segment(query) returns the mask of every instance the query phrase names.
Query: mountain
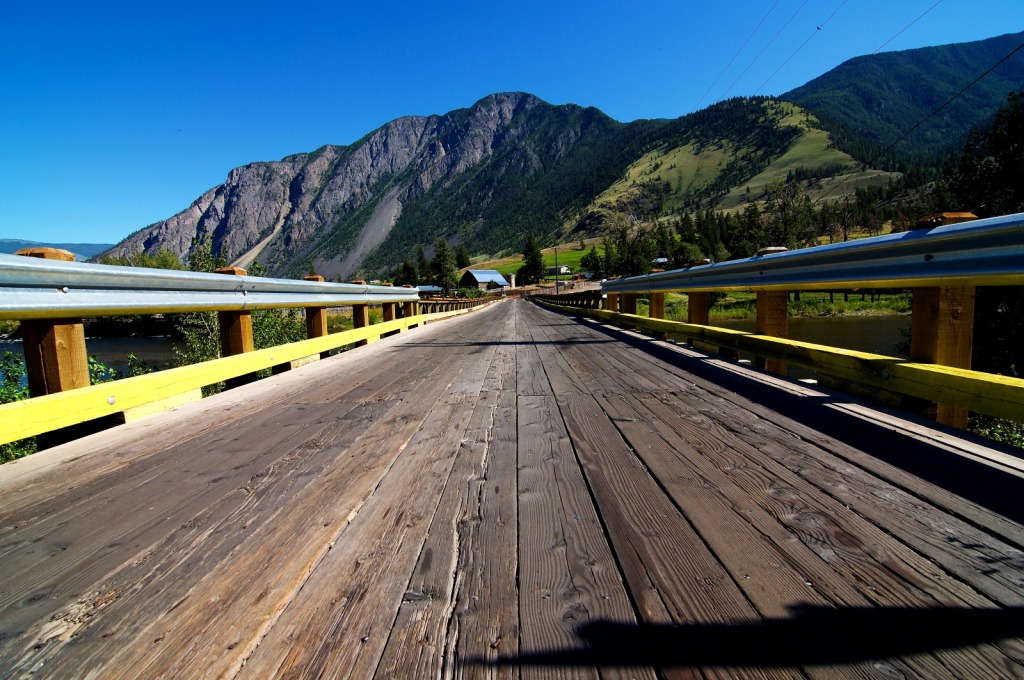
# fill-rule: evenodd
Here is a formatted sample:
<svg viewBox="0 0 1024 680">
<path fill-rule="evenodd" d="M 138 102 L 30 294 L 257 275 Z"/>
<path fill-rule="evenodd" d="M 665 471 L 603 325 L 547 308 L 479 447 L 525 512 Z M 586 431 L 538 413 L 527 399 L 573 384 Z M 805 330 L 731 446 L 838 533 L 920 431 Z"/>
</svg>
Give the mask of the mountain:
<svg viewBox="0 0 1024 680">
<path fill-rule="evenodd" d="M 798 104 L 822 120 L 834 135 L 839 146 L 866 162 L 940 107 L 1024 42 L 1023 31 L 980 41 L 864 56 L 852 59 L 804 85 L 782 95 L 782 99 Z M 1005 100 L 1008 92 L 1024 88 L 1024 49 L 1012 56 L 924 123 L 894 149 L 896 155 L 913 158 L 935 157 L 961 147 L 970 128 L 986 122 Z"/>
<path fill-rule="evenodd" d="M 398 118 L 350 146 L 324 146 L 314 152 L 289 156 L 280 161 L 254 163 L 232 170 L 225 183 L 208 191 L 182 213 L 133 234 L 110 252 L 116 255 L 167 248 L 180 255 L 187 253 L 198 234 L 207 234 L 217 252 L 245 267 L 256 255 L 271 273 L 289 276 L 307 272 L 311 264 L 324 276 L 348 278 L 360 271 L 361 263 L 385 241 L 431 243 L 436 235 L 482 247 L 517 247 L 520 232 L 575 202 L 583 205 L 612 180 L 633 160 L 647 124 L 621 125 L 592 107 L 553 106 L 523 92 L 490 95 L 470 107 L 439 116 Z M 538 202 L 531 193 L 547 181 L 547 193 L 558 196 L 558 204 Z M 377 257 L 376 262 L 393 264 L 393 258 Z M 483 219 L 500 213 L 507 219 Z"/>
<path fill-rule="evenodd" d="M 184 259 L 198 239 L 209 239 L 215 251 L 242 268 L 257 259 L 274 276 L 299 277 L 312 269 L 331 279 L 384 276 L 422 244 L 430 254 L 437 238 L 465 246 L 474 255 L 518 252 L 527 232 L 548 243 L 601 234 L 607 227 L 709 209 L 741 212 L 775 182 L 798 178 L 811 198 L 848 196 L 862 186 L 886 185 L 899 175 L 885 171 L 886 163 L 865 165 L 886 144 L 919 121 L 1012 50 L 1023 34 L 973 43 L 856 58 L 779 99 L 735 98 L 678 119 L 616 122 L 595 108 L 549 104 L 527 93 L 494 93 L 468 108 L 441 115 L 400 117 L 348 146 L 330 145 L 275 161 L 251 163 L 231 171 L 224 183 L 208 191 L 181 213 L 137 232 L 111 250 L 114 256 L 167 249 Z M 1024 79 L 1023 51 L 926 123 L 912 139 L 911 156 L 935 154 L 962 139 L 972 125 L 985 121 Z"/>
<path fill-rule="evenodd" d="M 76 255 L 76 260 L 87 260 L 112 248 L 115 244 L 73 243 L 44 243 L 14 239 L 0 239 L 0 253 L 12 254 L 24 248 L 51 247 L 69 251 Z"/>
<path fill-rule="evenodd" d="M 232 170 L 224 184 L 208 191 L 182 213 L 133 234 L 109 252 L 116 256 L 165 248 L 185 257 L 200 234 L 211 239 L 216 251 L 244 268 L 256 257 L 273 275 L 298 276 L 312 268 L 330 278 L 380 274 L 411 255 L 417 243 L 429 246 L 438 238 L 466 245 L 472 253 L 495 253 L 519 250 L 524 233 L 534 232 L 547 241 L 564 234 L 595 234 L 606 225 L 629 216 L 658 214 L 670 206 L 690 208 L 724 197 L 731 188 L 762 173 L 804 133 L 786 119 L 794 114 L 765 98 L 729 100 L 677 120 L 618 123 L 596 109 L 570 105 L 554 106 L 526 93 L 505 93 L 488 96 L 471 107 L 440 116 L 399 118 L 350 146 L 325 146 L 312 153 L 289 156 L 280 161 L 254 163 Z M 698 166 L 711 157 L 715 162 L 686 178 L 672 175 L 633 178 L 627 189 L 611 198 L 608 192 L 641 158 L 671 152 L 684 167 L 683 157 L 692 156 Z"/>
</svg>

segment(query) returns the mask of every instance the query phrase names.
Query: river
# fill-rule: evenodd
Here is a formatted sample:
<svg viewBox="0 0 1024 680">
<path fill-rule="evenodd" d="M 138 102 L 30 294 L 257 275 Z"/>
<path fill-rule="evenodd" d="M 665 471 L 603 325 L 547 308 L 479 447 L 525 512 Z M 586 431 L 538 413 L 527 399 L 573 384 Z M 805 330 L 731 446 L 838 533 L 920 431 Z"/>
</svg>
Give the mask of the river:
<svg viewBox="0 0 1024 680">
<path fill-rule="evenodd" d="M 122 376 L 126 374 L 128 367 L 128 355 L 133 354 L 139 359 L 158 368 L 164 368 L 173 355 L 174 342 L 170 337 L 97 338 L 86 338 L 87 353 L 109 367 L 113 368 Z M 18 340 L 0 340 L 0 357 L 5 352 L 13 352 L 23 358 L 22 342 Z"/>
</svg>

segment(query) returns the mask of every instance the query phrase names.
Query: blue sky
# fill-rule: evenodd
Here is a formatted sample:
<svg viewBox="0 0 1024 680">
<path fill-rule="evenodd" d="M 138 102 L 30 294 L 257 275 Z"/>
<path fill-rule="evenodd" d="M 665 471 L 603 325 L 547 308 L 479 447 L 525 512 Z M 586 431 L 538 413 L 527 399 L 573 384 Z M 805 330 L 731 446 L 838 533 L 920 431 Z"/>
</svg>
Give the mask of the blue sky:
<svg viewBox="0 0 1024 680">
<path fill-rule="evenodd" d="M 680 116 L 729 96 L 784 93 L 854 56 L 871 53 L 906 27 L 884 51 L 981 39 L 1024 30 L 1024 2 L 1013 0 L 748 0 L 713 2 L 651 0 L 637 4 L 599 0 L 492 2 L 253 2 L 68 3 L 9 3 L 0 18 L 0 237 L 55 242 L 115 242 L 138 229 L 179 212 L 241 164 L 312 150 L 326 143 L 349 144 L 397 116 L 442 113 L 467 106 L 492 92 L 526 90 L 550 102 L 595 106 L 619 121 Z"/>
</svg>

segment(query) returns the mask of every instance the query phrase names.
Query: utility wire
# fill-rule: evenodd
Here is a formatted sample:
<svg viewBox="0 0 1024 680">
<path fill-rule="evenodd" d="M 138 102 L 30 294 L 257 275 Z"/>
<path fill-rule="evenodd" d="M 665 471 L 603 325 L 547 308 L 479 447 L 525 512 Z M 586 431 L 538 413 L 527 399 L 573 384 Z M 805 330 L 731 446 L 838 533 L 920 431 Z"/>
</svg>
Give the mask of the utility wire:
<svg viewBox="0 0 1024 680">
<path fill-rule="evenodd" d="M 723 99 L 747 72 L 760 58 L 763 54 L 774 42 L 785 29 L 802 10 L 808 4 L 809 0 L 805 0 L 803 3 L 786 22 L 744 70 L 732 83 L 723 95 Z"/>
<path fill-rule="evenodd" d="M 890 38 L 875 50 L 872 54 L 876 54 L 898 37 L 943 2 L 945 0 L 939 0 L 933 4 L 933 5 Z"/>
<path fill-rule="evenodd" d="M 940 112 L 989 74 L 1024 48 L 1024 43 L 1022 43 L 970 83 L 965 86 L 945 102 L 906 131 L 898 138 L 877 154 L 866 165 L 871 165 L 887 153 L 922 125 Z M 816 204 L 844 184 L 853 175 L 848 175 L 815 201 Z"/>
<path fill-rule="evenodd" d="M 692 114 L 697 109 L 724 74 L 731 66 L 739 55 L 778 5 L 781 0 L 775 0 L 775 2 L 733 56 L 728 63 L 717 76 L 714 81 L 703 94 L 691 111 Z"/>
<path fill-rule="evenodd" d="M 849 0 L 844 0 L 840 4 L 825 21 L 815 27 L 815 30 L 809 36 L 769 77 L 754 92 L 755 94 L 763 89 L 803 48 L 812 39 L 823 30 L 824 26 L 836 15 Z"/>
</svg>

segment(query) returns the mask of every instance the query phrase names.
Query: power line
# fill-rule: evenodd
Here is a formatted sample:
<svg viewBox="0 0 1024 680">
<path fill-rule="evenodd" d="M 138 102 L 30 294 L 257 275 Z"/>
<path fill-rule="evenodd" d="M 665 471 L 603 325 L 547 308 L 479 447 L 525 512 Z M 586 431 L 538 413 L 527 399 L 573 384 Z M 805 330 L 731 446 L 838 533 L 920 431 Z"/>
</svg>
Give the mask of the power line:
<svg viewBox="0 0 1024 680">
<path fill-rule="evenodd" d="M 775 2 L 733 56 L 728 63 L 717 76 L 714 81 L 703 94 L 691 111 L 692 114 L 697 109 L 724 74 L 731 66 L 739 55 L 778 5 L 781 0 L 775 0 Z"/>
<path fill-rule="evenodd" d="M 939 0 L 933 4 L 933 5 L 890 38 L 875 50 L 872 54 L 876 54 L 898 37 L 943 2 L 945 0 Z"/>
<path fill-rule="evenodd" d="M 915 124 L 864 165 L 870 165 L 882 157 L 922 125 L 940 112 L 989 74 L 1024 48 L 1023 42 L 992 66 L 970 83 L 964 87 L 933 111 Z M 816 204 L 844 184 L 853 175 L 848 176 L 831 188 L 815 201 Z"/>
<path fill-rule="evenodd" d="M 812 39 L 823 30 L 824 26 L 833 18 L 849 0 L 844 0 L 840 4 L 825 21 L 815 27 L 815 30 L 808 37 L 769 77 L 754 92 L 755 94 L 763 89 L 803 48 Z"/>
<path fill-rule="evenodd" d="M 723 95 L 723 99 L 747 72 L 760 58 L 763 54 L 774 42 L 785 29 L 803 9 L 808 4 L 809 0 L 805 0 L 801 5 L 772 38 L 737 78 L 732 83 Z"/>
</svg>

